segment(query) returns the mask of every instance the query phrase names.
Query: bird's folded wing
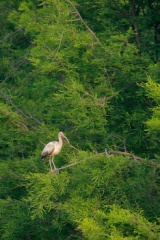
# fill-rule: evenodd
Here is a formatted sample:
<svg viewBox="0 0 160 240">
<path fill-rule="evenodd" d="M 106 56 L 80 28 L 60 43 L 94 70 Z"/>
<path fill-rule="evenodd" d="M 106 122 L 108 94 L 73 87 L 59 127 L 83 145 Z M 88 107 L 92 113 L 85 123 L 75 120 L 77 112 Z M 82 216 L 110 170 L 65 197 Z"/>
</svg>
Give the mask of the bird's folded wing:
<svg viewBox="0 0 160 240">
<path fill-rule="evenodd" d="M 41 155 L 41 158 L 44 158 L 51 155 L 54 150 L 55 146 L 54 142 L 51 142 L 47 144 L 44 148 Z"/>
</svg>

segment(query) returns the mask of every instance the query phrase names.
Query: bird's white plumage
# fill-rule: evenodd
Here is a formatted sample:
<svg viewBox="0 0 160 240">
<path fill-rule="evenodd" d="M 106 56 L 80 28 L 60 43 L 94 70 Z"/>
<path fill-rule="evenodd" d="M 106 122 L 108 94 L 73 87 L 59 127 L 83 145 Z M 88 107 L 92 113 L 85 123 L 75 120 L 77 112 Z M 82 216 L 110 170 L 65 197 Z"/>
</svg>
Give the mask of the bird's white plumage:
<svg viewBox="0 0 160 240">
<path fill-rule="evenodd" d="M 58 154 L 61 150 L 62 146 L 63 145 L 58 143 L 60 142 L 52 141 L 54 142 L 49 142 L 44 148 L 42 152 L 41 156 L 47 156 L 54 155 L 54 156 Z"/>
<path fill-rule="evenodd" d="M 53 160 L 55 155 L 59 154 L 59 153 L 61 150 L 63 143 L 62 138 L 66 139 L 69 142 L 65 135 L 61 132 L 60 131 L 58 135 L 59 141 L 57 141 L 49 142 L 44 148 L 41 154 L 41 159 L 46 158 L 44 157 L 50 156 L 50 160 L 49 160 L 51 171 L 52 169 L 52 163 L 54 167 L 55 170 L 56 168 Z"/>
</svg>

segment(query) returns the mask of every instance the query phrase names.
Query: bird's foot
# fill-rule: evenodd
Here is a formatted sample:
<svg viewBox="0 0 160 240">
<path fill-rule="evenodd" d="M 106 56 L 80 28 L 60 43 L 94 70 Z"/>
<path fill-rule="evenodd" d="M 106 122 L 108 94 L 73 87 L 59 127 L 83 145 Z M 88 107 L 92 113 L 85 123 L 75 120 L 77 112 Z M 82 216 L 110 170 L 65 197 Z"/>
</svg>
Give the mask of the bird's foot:
<svg viewBox="0 0 160 240">
<path fill-rule="evenodd" d="M 54 173 L 59 174 L 59 169 L 55 167 L 54 169 L 51 169 L 51 172 L 56 172 Z"/>
</svg>

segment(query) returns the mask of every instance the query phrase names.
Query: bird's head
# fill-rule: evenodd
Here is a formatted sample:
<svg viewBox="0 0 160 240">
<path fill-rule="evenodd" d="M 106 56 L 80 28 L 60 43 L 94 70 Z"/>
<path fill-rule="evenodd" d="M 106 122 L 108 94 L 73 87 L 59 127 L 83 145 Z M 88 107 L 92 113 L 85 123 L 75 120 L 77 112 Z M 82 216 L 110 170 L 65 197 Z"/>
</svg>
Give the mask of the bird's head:
<svg viewBox="0 0 160 240">
<path fill-rule="evenodd" d="M 58 136 L 64 139 L 69 143 L 69 141 L 67 137 L 65 136 L 63 132 L 59 132 Z"/>
</svg>

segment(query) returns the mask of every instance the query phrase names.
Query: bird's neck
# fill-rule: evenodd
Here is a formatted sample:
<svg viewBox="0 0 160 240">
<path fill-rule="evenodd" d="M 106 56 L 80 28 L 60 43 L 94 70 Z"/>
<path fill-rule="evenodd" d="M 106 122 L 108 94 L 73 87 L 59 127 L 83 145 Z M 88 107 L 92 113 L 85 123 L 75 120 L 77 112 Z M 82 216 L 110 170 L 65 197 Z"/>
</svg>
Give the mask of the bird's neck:
<svg viewBox="0 0 160 240">
<path fill-rule="evenodd" d="M 59 136 L 59 143 L 62 145 L 63 144 L 62 137 Z"/>
</svg>

